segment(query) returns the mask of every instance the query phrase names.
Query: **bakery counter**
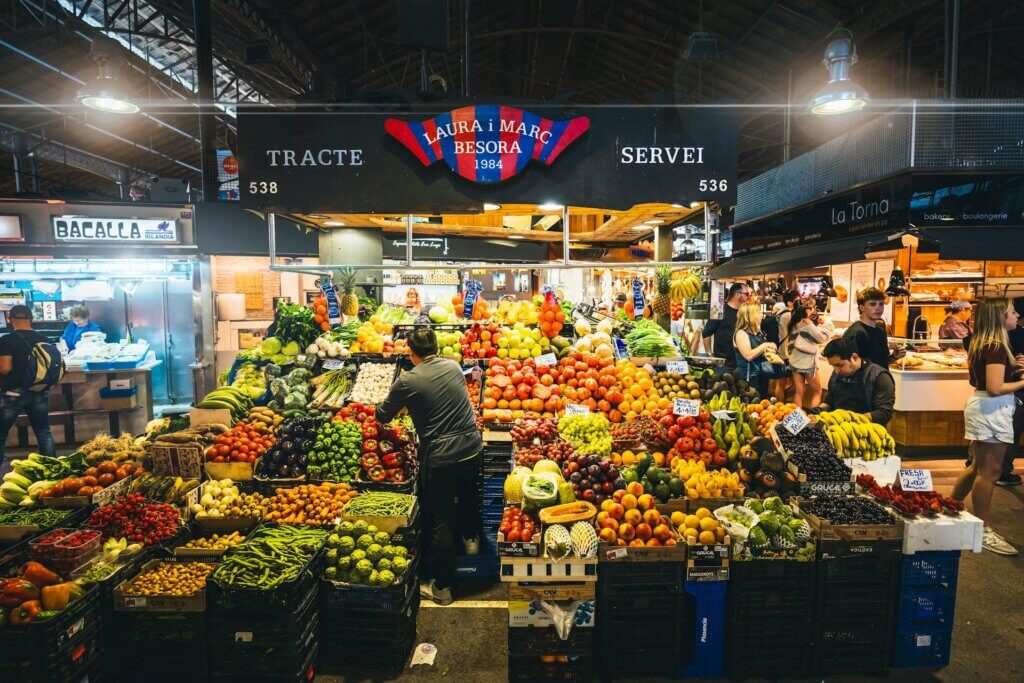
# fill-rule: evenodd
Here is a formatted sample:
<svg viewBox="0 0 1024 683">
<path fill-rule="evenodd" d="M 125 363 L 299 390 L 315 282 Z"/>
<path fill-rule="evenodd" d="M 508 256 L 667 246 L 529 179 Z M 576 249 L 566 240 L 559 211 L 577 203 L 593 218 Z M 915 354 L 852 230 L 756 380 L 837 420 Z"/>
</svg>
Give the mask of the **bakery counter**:
<svg viewBox="0 0 1024 683">
<path fill-rule="evenodd" d="M 893 368 L 892 372 L 896 390 L 895 410 L 889 428 L 898 446 L 909 448 L 936 448 L 959 449 L 965 447 L 964 434 L 963 407 L 972 390 L 967 370 L 904 370 Z"/>
</svg>

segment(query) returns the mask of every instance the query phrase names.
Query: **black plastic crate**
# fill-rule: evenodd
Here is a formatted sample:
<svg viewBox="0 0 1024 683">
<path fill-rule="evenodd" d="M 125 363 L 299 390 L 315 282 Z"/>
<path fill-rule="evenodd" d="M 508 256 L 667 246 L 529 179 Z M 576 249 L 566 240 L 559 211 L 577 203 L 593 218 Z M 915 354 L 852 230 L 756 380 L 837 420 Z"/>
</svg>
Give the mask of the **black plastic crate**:
<svg viewBox="0 0 1024 683">
<path fill-rule="evenodd" d="M 248 667 L 243 670 L 238 667 L 232 667 L 230 664 L 211 669 L 211 680 L 243 683 L 251 683 L 255 680 L 265 683 L 309 683 L 315 679 L 315 669 L 319 651 L 316 640 L 301 659 L 294 662 L 286 662 L 281 666 L 258 671 L 253 671 Z"/>
<path fill-rule="evenodd" d="M 667 588 L 684 592 L 686 562 L 612 562 L 598 564 L 598 591 L 603 595 L 610 595 L 618 591 L 631 592 L 639 589 L 648 590 L 657 590 Z"/>
<path fill-rule="evenodd" d="M 867 541 L 818 541 L 818 559 L 819 575 L 824 584 L 869 583 L 889 583 L 899 571 L 902 542 L 898 540 L 871 540 Z"/>
<path fill-rule="evenodd" d="M 33 622 L 22 626 L 7 626 L 0 629 L 0 662 L 10 663 L 43 661 L 56 651 L 75 646 L 81 643 L 94 631 L 99 632 L 102 624 L 102 616 L 98 605 L 99 590 L 92 588 L 80 599 L 51 619 Z"/>
<path fill-rule="evenodd" d="M 107 673 L 112 681 L 137 681 L 141 683 L 163 682 L 170 683 L 177 683 L 181 681 L 198 682 L 210 680 L 209 657 L 205 647 L 188 650 L 187 655 L 179 650 L 170 650 L 165 647 L 141 646 L 130 652 L 115 651 L 106 657 Z M 90 683 L 94 679 L 90 676 Z"/>
<path fill-rule="evenodd" d="M 627 677 L 660 677 L 678 679 L 685 664 L 681 637 L 668 638 L 660 642 L 656 640 L 644 643 L 643 648 L 622 647 L 621 637 L 602 644 L 599 651 L 603 657 L 601 668 L 601 677 L 605 680 L 616 680 Z"/>
<path fill-rule="evenodd" d="M 338 631 L 336 626 L 323 624 L 324 637 L 321 642 L 321 656 L 324 661 L 339 664 L 385 668 L 403 668 L 411 654 L 416 638 L 416 621 L 415 612 L 413 618 L 403 618 L 397 626 L 386 632 L 375 629 L 361 634 L 358 629 Z"/>
<path fill-rule="evenodd" d="M 108 629 L 108 642 L 137 645 L 157 645 L 177 650 L 177 646 L 193 647 L 198 646 L 205 650 L 207 639 L 207 612 L 127 612 L 119 611 L 113 613 L 113 620 Z"/>
<path fill-rule="evenodd" d="M 319 621 L 317 617 L 305 622 L 302 635 L 291 643 L 276 643 L 272 644 L 248 642 L 242 634 L 235 642 L 214 641 L 209 644 L 211 670 L 215 679 L 223 674 L 233 673 L 263 680 L 267 677 L 288 677 L 300 670 L 302 665 L 309 657 L 309 653 L 316 650 L 319 640 Z"/>
<path fill-rule="evenodd" d="M 508 628 L 508 652 L 510 657 L 519 655 L 589 657 L 593 654 L 595 628 L 572 628 L 568 639 L 562 640 L 553 626 L 542 627 Z"/>
<path fill-rule="evenodd" d="M 263 614 L 267 612 L 281 612 L 292 613 L 302 606 L 310 591 L 315 590 L 318 581 L 323 572 L 325 549 L 322 544 L 297 576 L 272 590 L 262 590 L 224 586 L 211 574 L 207 579 L 207 607 L 212 612 Z"/>
<path fill-rule="evenodd" d="M 410 594 L 418 591 L 417 580 L 419 556 L 412 556 L 401 582 L 387 587 L 361 585 L 330 581 L 325 579 L 319 582 L 320 604 L 322 610 L 351 609 L 365 609 L 381 611 L 399 611 L 407 604 Z"/>
<path fill-rule="evenodd" d="M 102 657 L 103 644 L 101 627 L 97 622 L 75 638 L 66 642 L 61 647 L 52 648 L 46 655 L 38 654 L 31 658 L 0 658 L 0 680 L 30 683 L 49 683 L 53 681 L 79 681 Z"/>
<path fill-rule="evenodd" d="M 816 562 L 803 562 L 792 560 L 753 560 L 749 561 L 730 561 L 730 593 L 737 591 L 764 592 L 774 590 L 804 590 L 813 592 L 817 569 Z"/>
<path fill-rule="evenodd" d="M 408 601 L 399 612 L 384 612 L 369 610 L 336 610 L 326 611 L 321 614 L 321 628 L 324 633 L 329 633 L 331 639 L 345 641 L 375 642 L 382 643 L 393 640 L 395 633 L 403 632 L 410 622 L 415 625 L 421 600 L 418 590 L 410 596 Z"/>
<path fill-rule="evenodd" d="M 760 639 L 751 638 L 738 641 L 733 638 L 730 631 L 725 650 L 725 669 L 728 676 L 734 679 L 757 678 L 804 678 L 811 674 L 815 665 L 813 657 L 814 650 L 809 641 L 792 643 L 781 638 L 776 640 L 773 634 L 764 633 Z M 811 629 L 807 628 L 808 639 Z"/>
<path fill-rule="evenodd" d="M 6 539 L 0 540 L 0 551 L 14 550 L 18 550 L 17 546 L 43 535 L 56 528 L 72 528 L 81 525 L 94 509 L 92 505 L 81 508 L 70 510 L 68 514 L 55 524 L 39 528 L 37 531 L 29 532 L 17 539 Z M 3 557 L 0 557 L 0 565 L 4 562 Z"/>
<path fill-rule="evenodd" d="M 926 667 L 940 667 L 948 665 L 952 639 L 952 623 L 941 625 L 926 625 L 902 626 L 898 628 L 893 645 L 892 666 L 897 668 Z"/>
<path fill-rule="evenodd" d="M 862 644 L 817 644 L 814 651 L 816 655 L 816 670 L 818 676 L 843 675 L 869 675 L 880 676 L 885 674 L 888 666 L 890 650 L 889 645 L 889 637 L 884 637 L 880 643 Z"/>
<path fill-rule="evenodd" d="M 748 590 L 734 582 L 730 582 L 727 604 L 731 620 L 745 621 L 749 619 L 776 619 L 780 621 L 795 618 L 804 619 L 815 610 L 815 595 L 813 586 L 808 586 L 806 590 L 764 591 Z"/>
<path fill-rule="evenodd" d="M 258 617 L 221 612 L 211 612 L 209 618 L 209 641 L 211 645 L 230 647 L 236 644 L 246 647 L 259 647 L 293 643 L 301 639 L 308 629 L 309 622 L 317 619 L 319 604 L 317 591 L 313 590 L 309 592 L 301 607 L 293 614 L 284 614 Z"/>
<path fill-rule="evenodd" d="M 626 591 L 599 591 L 597 598 L 597 605 L 599 620 L 605 615 L 614 618 L 620 615 L 627 616 L 641 612 L 656 618 L 664 618 L 675 612 L 681 612 L 684 606 L 684 586 L 660 586 L 653 590 L 638 590 L 631 593 Z"/>
<path fill-rule="evenodd" d="M 925 625 L 938 625 L 943 624 L 952 625 L 954 617 L 956 598 L 956 584 L 951 588 L 940 586 L 935 587 L 927 586 L 904 587 L 899 599 L 899 605 L 897 623 L 899 627 L 916 624 Z"/>
<path fill-rule="evenodd" d="M 525 656 L 509 656 L 508 661 L 509 681 L 517 683 L 531 683 L 537 681 L 560 681 L 568 683 L 583 683 L 592 679 L 593 657 L 563 658 L 552 661 L 544 661 L 540 656 L 532 655 Z"/>
</svg>

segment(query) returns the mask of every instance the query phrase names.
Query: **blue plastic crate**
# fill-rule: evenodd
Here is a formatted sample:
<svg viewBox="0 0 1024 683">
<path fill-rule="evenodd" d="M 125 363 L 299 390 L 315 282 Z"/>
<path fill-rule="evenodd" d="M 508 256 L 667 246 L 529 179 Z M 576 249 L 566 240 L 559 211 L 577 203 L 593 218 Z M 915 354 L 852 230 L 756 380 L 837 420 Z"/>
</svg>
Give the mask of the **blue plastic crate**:
<svg viewBox="0 0 1024 683">
<path fill-rule="evenodd" d="M 957 583 L 960 551 L 938 552 L 919 552 L 913 555 L 907 555 L 903 557 L 902 577 L 902 594 L 907 593 L 907 588 L 918 586 L 944 586 L 955 590 Z"/>
<path fill-rule="evenodd" d="M 686 594 L 687 614 L 693 614 L 693 635 L 683 640 L 692 650 L 687 658 L 682 674 L 684 678 L 722 678 L 724 674 L 724 658 L 727 580 L 714 582 L 686 582 L 685 587 Z"/>
<path fill-rule="evenodd" d="M 952 623 L 940 625 L 901 627 L 897 630 L 892 657 L 892 666 L 896 668 L 939 667 L 948 665 L 952 638 Z"/>
<path fill-rule="evenodd" d="M 485 578 L 496 579 L 499 573 L 500 561 L 497 555 L 484 555 L 481 547 L 481 554 L 474 556 L 460 556 L 456 558 L 456 579 L 474 579 Z"/>
<path fill-rule="evenodd" d="M 953 621 L 956 598 L 956 589 L 955 584 L 951 589 L 942 586 L 924 587 L 905 587 L 900 597 L 898 620 L 898 628 L 908 625 L 936 625 L 943 624 L 952 625 Z"/>
</svg>

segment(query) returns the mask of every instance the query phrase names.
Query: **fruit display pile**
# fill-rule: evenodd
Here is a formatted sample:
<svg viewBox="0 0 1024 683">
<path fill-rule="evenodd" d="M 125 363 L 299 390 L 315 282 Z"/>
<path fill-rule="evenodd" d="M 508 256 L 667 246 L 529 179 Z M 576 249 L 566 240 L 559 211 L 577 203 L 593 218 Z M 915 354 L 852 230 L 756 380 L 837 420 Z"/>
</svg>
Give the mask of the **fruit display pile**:
<svg viewBox="0 0 1024 683">
<path fill-rule="evenodd" d="M 599 539 L 606 544 L 622 546 L 647 546 L 651 547 L 676 545 L 677 539 L 670 519 L 659 512 L 654 497 L 649 494 L 634 495 L 623 490 L 617 490 L 611 498 L 600 503 L 600 511 L 595 519 Z"/>
<path fill-rule="evenodd" d="M 205 589 L 207 576 L 215 568 L 213 564 L 198 562 L 163 562 L 142 572 L 123 588 L 126 596 L 162 596 L 189 597 Z"/>
<path fill-rule="evenodd" d="M 560 464 L 575 452 L 571 444 L 565 441 L 554 441 L 552 442 L 519 446 L 515 452 L 515 465 L 532 468 L 541 460 L 550 460 Z"/>
<path fill-rule="evenodd" d="M 744 490 L 739 473 L 718 469 L 708 471 L 703 461 L 695 460 L 677 460 L 672 475 L 683 483 L 683 495 L 692 500 L 701 499 L 738 498 L 742 497 Z M 670 492 L 674 492 L 674 487 L 671 479 L 669 483 Z"/>
<path fill-rule="evenodd" d="M 869 461 L 895 454 L 895 441 L 883 425 L 872 423 L 867 415 L 845 410 L 824 411 L 817 416 L 819 421 L 824 424 L 827 436 L 841 458 L 858 458 Z"/>
<path fill-rule="evenodd" d="M 573 448 L 576 454 L 583 455 L 594 455 L 607 458 L 611 453 L 612 441 L 609 422 L 603 415 L 591 413 L 587 415 L 568 415 L 559 420 L 558 429 L 560 434 Z"/>
<path fill-rule="evenodd" d="M 102 532 L 105 537 L 126 538 L 131 542 L 137 542 L 146 545 L 154 545 L 170 538 L 180 530 L 181 518 L 177 509 L 166 503 L 149 503 L 141 494 L 130 494 L 121 497 L 111 504 L 98 508 L 88 519 L 88 527 Z"/>
<path fill-rule="evenodd" d="M 631 421 L 613 423 L 610 430 L 613 440 L 616 444 L 641 444 L 650 449 L 667 450 L 674 440 L 671 434 L 670 428 L 676 421 L 669 408 L 658 412 L 659 419 L 646 415 L 641 415 Z"/>
<path fill-rule="evenodd" d="M 685 514 L 677 511 L 672 513 L 671 520 L 681 538 L 692 538 L 694 543 L 705 544 L 724 543 L 726 535 L 725 527 L 714 517 L 709 509 L 705 507 L 699 507 L 691 514 Z"/>
<path fill-rule="evenodd" d="M 822 496 L 801 503 L 801 510 L 836 525 L 891 525 L 895 523 L 893 516 L 875 501 L 862 496 Z"/>
<path fill-rule="evenodd" d="M 302 485 L 285 489 L 277 489 L 274 496 L 266 499 L 264 506 L 264 521 L 271 522 L 320 527 L 333 525 L 338 521 L 346 504 L 359 494 L 344 483 L 325 482 L 318 485 Z"/>
<path fill-rule="evenodd" d="M 251 424 L 240 422 L 228 431 L 215 437 L 213 445 L 206 450 L 205 456 L 207 461 L 220 463 L 227 462 L 243 462 L 252 464 L 260 457 L 275 443 L 275 438 L 272 433 L 272 428 L 261 422 Z"/>
<path fill-rule="evenodd" d="M 512 543 L 517 542 L 531 542 L 540 529 L 540 523 L 536 515 L 525 512 L 518 506 L 509 506 L 504 510 L 501 522 L 499 526 L 499 541 Z"/>
<path fill-rule="evenodd" d="M 639 492 L 651 494 L 660 502 L 666 502 L 671 498 L 681 498 L 684 494 L 684 482 L 672 473 L 656 465 L 653 456 L 648 454 L 643 454 L 637 459 L 635 464 L 621 469 L 621 476 L 627 485 L 626 490 L 630 492 L 631 484 L 639 485 Z"/>
<path fill-rule="evenodd" d="M 328 536 L 324 578 L 337 582 L 361 585 L 386 587 L 402 581 L 409 569 L 410 557 L 409 548 L 393 542 L 392 535 L 360 519 L 354 522 L 344 521 Z"/>
<path fill-rule="evenodd" d="M 732 372 L 724 372 L 716 375 L 710 372 L 705 372 L 695 377 L 701 392 L 701 399 L 706 402 L 710 402 L 714 396 L 726 392 L 730 398 L 734 396 L 740 399 L 745 404 L 755 403 L 760 401 L 756 388 L 751 386 L 748 382 Z"/>
<path fill-rule="evenodd" d="M 677 416 L 668 411 L 660 419 L 661 424 L 667 427 L 668 440 L 671 445 L 668 455 L 670 464 L 676 460 L 697 460 L 714 467 L 724 467 L 729 459 L 726 451 L 715 436 L 715 429 L 722 431 L 720 427 L 713 427 L 710 414 L 702 410 L 698 416 L 681 415 Z M 722 421 L 715 421 L 715 425 Z"/>
<path fill-rule="evenodd" d="M 658 391 L 660 396 L 671 400 L 679 398 L 699 400 L 701 396 L 700 387 L 693 374 L 688 373 L 682 374 L 677 372 L 659 371 L 652 378 L 655 387 Z"/>
<path fill-rule="evenodd" d="M 932 514 L 943 512 L 957 514 L 965 509 L 963 502 L 942 495 L 934 491 L 922 492 L 917 491 L 907 492 L 903 491 L 898 479 L 892 484 L 884 486 L 879 485 L 871 475 L 863 474 L 857 476 L 856 483 L 870 495 L 882 503 L 890 505 L 903 515 L 912 516 L 923 513 Z"/>
<path fill-rule="evenodd" d="M 749 494 L 754 494 L 760 497 L 790 494 L 797 488 L 798 479 L 787 467 L 785 456 L 777 450 L 773 442 L 765 437 L 755 437 L 750 443 L 741 449 L 738 474 Z"/>
<path fill-rule="evenodd" d="M 810 525 L 804 520 L 795 516 L 792 510 L 781 498 L 774 496 L 763 500 L 747 499 L 743 504 L 718 508 L 713 514 L 726 527 L 737 542 L 734 553 L 740 559 L 749 559 L 753 557 L 776 558 L 789 558 L 801 561 L 814 561 L 816 549 Z"/>
<path fill-rule="evenodd" d="M 516 420 L 510 431 L 510 435 L 513 441 L 519 443 L 531 443 L 535 441 L 546 442 L 558 440 L 558 421 L 553 418 L 546 417 L 544 418 L 521 418 Z"/>
<path fill-rule="evenodd" d="M 771 401 L 764 399 L 759 402 L 747 405 L 746 409 L 754 419 L 756 424 L 755 430 L 758 435 L 767 436 L 770 427 L 776 423 L 781 421 L 797 408 L 796 404 Z"/>
<path fill-rule="evenodd" d="M 618 470 L 610 459 L 595 455 L 590 455 L 577 452 L 567 458 L 561 467 L 561 475 L 571 485 L 573 494 L 577 499 L 599 504 L 611 496 L 614 492 L 625 488 L 625 481 L 621 477 Z"/>
<path fill-rule="evenodd" d="M 821 426 L 813 424 L 806 427 L 796 434 L 792 434 L 785 428 L 776 430 L 780 443 L 788 455 L 788 461 L 793 463 L 801 474 L 806 475 L 808 481 L 851 481 L 852 470 L 839 458 L 835 448 Z"/>
</svg>

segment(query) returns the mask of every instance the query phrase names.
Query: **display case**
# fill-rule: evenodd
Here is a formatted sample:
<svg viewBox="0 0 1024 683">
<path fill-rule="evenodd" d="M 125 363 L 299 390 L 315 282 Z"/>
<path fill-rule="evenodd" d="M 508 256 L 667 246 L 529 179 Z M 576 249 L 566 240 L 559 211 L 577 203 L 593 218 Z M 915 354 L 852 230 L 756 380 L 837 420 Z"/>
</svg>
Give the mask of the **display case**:
<svg viewBox="0 0 1024 683">
<path fill-rule="evenodd" d="M 891 369 L 912 372 L 950 372 L 965 373 L 968 367 L 967 354 L 961 339 L 919 339 L 889 338 L 890 351 L 902 349 L 907 352 L 902 358 L 891 365 Z"/>
<path fill-rule="evenodd" d="M 890 366 L 895 386 L 895 398 L 894 413 L 889 428 L 897 444 L 903 447 L 917 447 L 930 448 L 940 447 L 961 448 L 964 444 L 963 408 L 968 397 L 974 391 L 969 382 L 967 355 L 961 339 L 946 340 L 930 339 L 915 340 L 899 338 L 889 338 L 889 346 L 892 351 L 903 349 L 906 353 L 904 357 Z"/>
</svg>

